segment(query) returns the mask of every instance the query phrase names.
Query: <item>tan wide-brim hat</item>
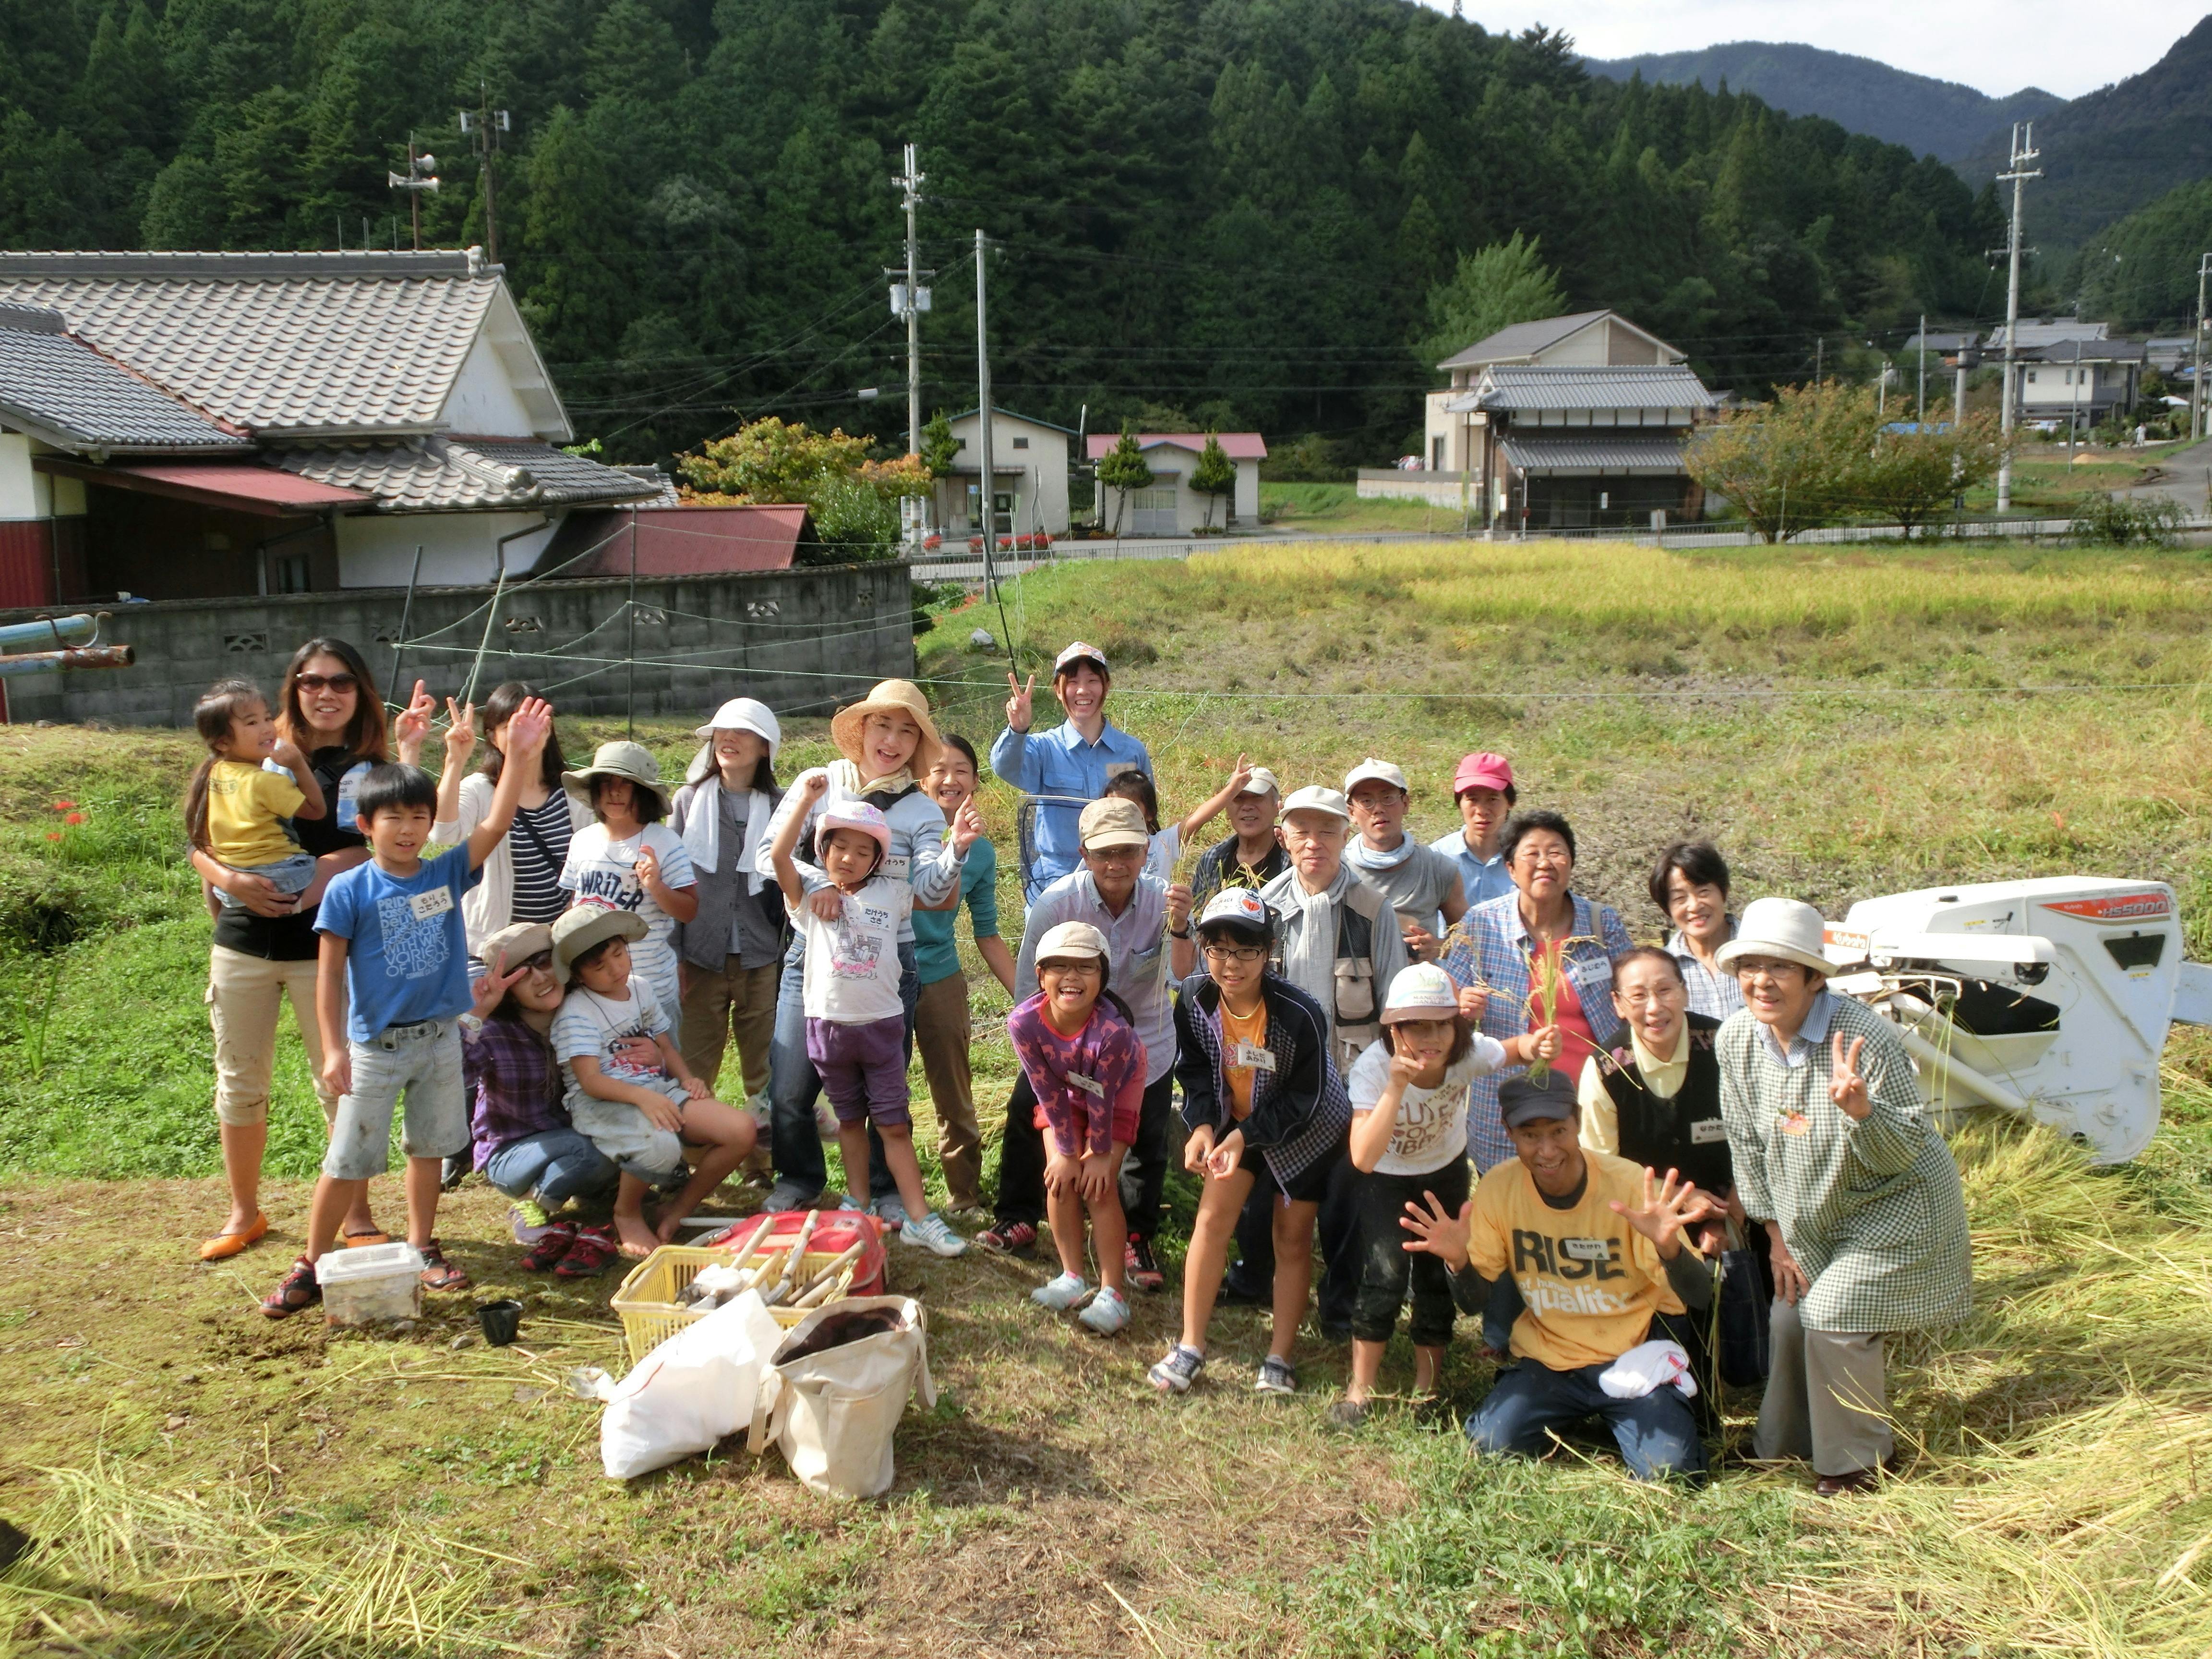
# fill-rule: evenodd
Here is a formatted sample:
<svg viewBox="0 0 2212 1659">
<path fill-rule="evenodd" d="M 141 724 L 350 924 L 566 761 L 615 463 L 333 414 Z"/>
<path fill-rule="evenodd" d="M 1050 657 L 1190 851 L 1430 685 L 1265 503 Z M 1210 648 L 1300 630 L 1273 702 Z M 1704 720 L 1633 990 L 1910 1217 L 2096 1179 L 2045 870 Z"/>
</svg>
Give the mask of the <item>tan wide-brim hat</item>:
<svg viewBox="0 0 2212 1659">
<path fill-rule="evenodd" d="M 599 745 L 589 767 L 562 773 L 562 782 L 568 793 L 587 806 L 591 804 L 591 781 L 594 778 L 622 778 L 657 798 L 664 817 L 670 807 L 670 791 L 659 776 L 657 761 L 643 745 L 627 740 L 617 740 Z"/>
<path fill-rule="evenodd" d="M 489 970 L 502 971 L 501 962 L 508 970 L 530 958 L 552 949 L 553 938 L 550 927 L 544 923 L 514 923 L 483 938 L 477 957 Z"/>
<path fill-rule="evenodd" d="M 831 738 L 841 754 L 860 769 L 864 777 L 872 775 L 863 753 L 862 735 L 865 720 L 870 714 L 900 714 L 913 719 L 921 733 L 908 766 L 918 777 L 936 763 L 942 747 L 925 695 L 910 681 L 892 678 L 878 684 L 866 698 L 839 711 L 831 721 Z"/>
<path fill-rule="evenodd" d="M 1720 968 L 1730 969 L 1743 957 L 1769 957 L 1792 962 L 1825 975 L 1836 970 L 1823 951 L 1825 921 L 1820 912 L 1808 902 L 1781 897 L 1768 897 L 1753 901 L 1741 914 L 1735 937 L 1719 947 L 1714 957 Z"/>
<path fill-rule="evenodd" d="M 604 940 L 617 937 L 632 943 L 645 938 L 650 928 L 641 916 L 599 902 L 587 902 L 571 908 L 555 921 L 550 930 L 554 958 L 554 977 L 563 986 L 571 981 L 574 960 Z"/>
</svg>

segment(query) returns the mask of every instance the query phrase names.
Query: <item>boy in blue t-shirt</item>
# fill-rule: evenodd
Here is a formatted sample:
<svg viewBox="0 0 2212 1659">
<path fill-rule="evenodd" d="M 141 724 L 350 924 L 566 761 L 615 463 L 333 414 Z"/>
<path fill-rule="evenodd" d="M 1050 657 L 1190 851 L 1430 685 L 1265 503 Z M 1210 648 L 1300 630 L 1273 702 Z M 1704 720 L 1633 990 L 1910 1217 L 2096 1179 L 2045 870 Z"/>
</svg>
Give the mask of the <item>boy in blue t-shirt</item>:
<svg viewBox="0 0 2212 1659">
<path fill-rule="evenodd" d="M 506 727 L 504 765 L 488 813 L 464 845 L 424 860 L 436 811 L 435 781 L 412 766 L 376 766 L 360 786 L 357 824 L 370 842 L 371 860 L 343 872 L 326 887 L 315 922 L 320 939 L 316 1006 L 325 1049 L 324 1080 L 341 1097 L 326 1157 L 313 1196 L 305 1250 L 261 1308 L 270 1318 L 288 1317 L 322 1299 L 315 1267 L 368 1179 L 388 1170 L 392 1121 L 404 1094 L 408 1239 L 423 1255 L 425 1287 L 442 1291 L 465 1286 L 467 1275 L 445 1260 L 433 1233 L 443 1158 L 465 1150 L 471 1139 L 458 1018 L 472 1005 L 460 897 L 479 881 L 482 865 L 510 828 L 525 780 L 540 775 L 537 763 L 551 728 L 551 710 L 535 697 L 520 704 Z"/>
</svg>

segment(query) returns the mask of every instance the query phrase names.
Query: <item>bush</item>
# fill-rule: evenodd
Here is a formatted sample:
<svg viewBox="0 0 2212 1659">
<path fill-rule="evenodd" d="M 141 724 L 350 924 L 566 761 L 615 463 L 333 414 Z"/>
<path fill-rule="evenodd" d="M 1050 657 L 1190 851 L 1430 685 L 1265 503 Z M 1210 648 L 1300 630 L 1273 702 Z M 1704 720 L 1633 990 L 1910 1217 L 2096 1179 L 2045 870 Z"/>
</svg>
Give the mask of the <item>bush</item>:
<svg viewBox="0 0 2212 1659">
<path fill-rule="evenodd" d="M 2120 547 L 2136 545 L 2172 546 L 2187 516 L 2179 504 L 2167 498 L 2141 499 L 2107 495 L 2089 498 L 2077 513 L 2069 529 L 2069 538 L 2075 544 Z"/>
</svg>

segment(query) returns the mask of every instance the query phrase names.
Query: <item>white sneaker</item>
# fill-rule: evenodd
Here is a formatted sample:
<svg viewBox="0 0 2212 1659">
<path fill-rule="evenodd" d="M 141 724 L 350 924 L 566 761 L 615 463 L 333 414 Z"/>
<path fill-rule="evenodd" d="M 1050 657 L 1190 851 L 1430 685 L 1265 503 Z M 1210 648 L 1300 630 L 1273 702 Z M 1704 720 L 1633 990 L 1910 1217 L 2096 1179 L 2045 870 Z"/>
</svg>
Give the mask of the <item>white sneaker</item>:
<svg viewBox="0 0 2212 1659">
<path fill-rule="evenodd" d="M 908 1218 L 898 1235 L 906 1243 L 927 1249 L 940 1257 L 957 1257 L 966 1253 L 968 1243 L 953 1231 L 942 1217 L 933 1212 L 918 1218 Z"/>
<path fill-rule="evenodd" d="M 1053 1312 L 1062 1312 L 1081 1301 L 1090 1290 L 1087 1281 L 1079 1274 L 1064 1272 L 1031 1292 L 1031 1300 L 1038 1305 Z"/>
<path fill-rule="evenodd" d="M 834 1204 L 823 1206 L 823 1208 L 841 1212 L 866 1213 L 866 1206 L 848 1193 L 839 1193 Z"/>
<path fill-rule="evenodd" d="M 1102 1288 L 1088 1307 L 1077 1316 L 1079 1322 L 1100 1335 L 1112 1336 L 1121 1331 L 1130 1322 L 1131 1311 L 1125 1297 L 1110 1287 Z"/>
</svg>

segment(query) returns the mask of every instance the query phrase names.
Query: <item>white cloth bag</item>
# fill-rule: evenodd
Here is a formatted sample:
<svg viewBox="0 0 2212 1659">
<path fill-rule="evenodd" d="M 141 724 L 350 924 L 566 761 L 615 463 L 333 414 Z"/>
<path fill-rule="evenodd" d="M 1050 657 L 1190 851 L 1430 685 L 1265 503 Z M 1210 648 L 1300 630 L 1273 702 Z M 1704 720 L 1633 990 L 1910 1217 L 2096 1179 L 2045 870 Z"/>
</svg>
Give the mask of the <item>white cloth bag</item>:
<svg viewBox="0 0 2212 1659">
<path fill-rule="evenodd" d="M 844 1498 L 874 1497 L 890 1489 L 894 1479 L 893 1435 L 911 1395 L 918 1392 L 926 1407 L 935 1404 L 936 1391 L 927 1363 L 925 1311 L 913 1297 L 885 1297 L 842 1298 L 812 1312 L 787 1334 L 771 1357 L 748 1443 L 756 1454 L 774 1440 L 799 1481 L 820 1494 Z M 805 1352 L 825 1322 L 847 1321 L 878 1310 L 896 1316 L 893 1327 L 811 1352 Z"/>
<path fill-rule="evenodd" d="M 603 1467 L 609 1479 L 629 1479 L 710 1449 L 725 1437 L 746 1429 L 754 1419 L 767 1360 L 784 1335 L 757 1291 L 748 1291 L 653 1347 L 618 1384 L 599 1377 L 595 1390 L 606 1403 L 600 1426 Z"/>
</svg>

